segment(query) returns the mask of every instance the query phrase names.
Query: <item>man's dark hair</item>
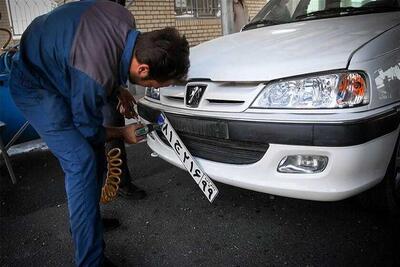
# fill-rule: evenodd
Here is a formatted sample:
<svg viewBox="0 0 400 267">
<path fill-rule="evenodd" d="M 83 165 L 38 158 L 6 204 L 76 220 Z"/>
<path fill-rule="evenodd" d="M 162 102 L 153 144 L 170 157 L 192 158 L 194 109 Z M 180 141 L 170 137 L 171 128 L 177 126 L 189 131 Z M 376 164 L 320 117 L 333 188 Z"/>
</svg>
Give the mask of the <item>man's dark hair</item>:
<svg viewBox="0 0 400 267">
<path fill-rule="evenodd" d="M 135 54 L 136 58 L 140 64 L 145 64 L 149 65 L 149 74 L 148 79 L 157 80 L 155 81 L 163 82 L 171 80 L 180 80 L 185 79 L 190 66 L 189 57 L 189 44 L 185 37 L 180 35 L 176 28 L 168 27 L 163 29 L 139 34 L 135 47 Z"/>
</svg>

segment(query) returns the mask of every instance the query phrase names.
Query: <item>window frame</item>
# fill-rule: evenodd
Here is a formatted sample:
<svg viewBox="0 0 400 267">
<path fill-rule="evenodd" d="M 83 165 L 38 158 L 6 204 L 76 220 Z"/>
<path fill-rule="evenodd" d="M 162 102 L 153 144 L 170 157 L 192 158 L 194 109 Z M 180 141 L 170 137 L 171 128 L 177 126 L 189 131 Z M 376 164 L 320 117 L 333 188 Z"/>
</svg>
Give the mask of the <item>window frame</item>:
<svg viewBox="0 0 400 267">
<path fill-rule="evenodd" d="M 201 19 L 206 18 L 220 18 L 220 0 L 174 0 L 174 5 L 175 16 L 178 18 Z M 211 12 L 203 12 L 208 9 Z M 179 7 L 178 3 L 181 3 Z"/>
<path fill-rule="evenodd" d="M 57 7 L 58 3 L 54 0 L 5 0 L 6 4 L 9 22 L 12 34 L 14 40 L 19 40 L 25 30 L 34 19 L 39 16 L 47 13 Z M 20 5 L 21 3 L 23 6 L 19 11 Z M 21 19 L 21 15 L 23 16 Z"/>
</svg>

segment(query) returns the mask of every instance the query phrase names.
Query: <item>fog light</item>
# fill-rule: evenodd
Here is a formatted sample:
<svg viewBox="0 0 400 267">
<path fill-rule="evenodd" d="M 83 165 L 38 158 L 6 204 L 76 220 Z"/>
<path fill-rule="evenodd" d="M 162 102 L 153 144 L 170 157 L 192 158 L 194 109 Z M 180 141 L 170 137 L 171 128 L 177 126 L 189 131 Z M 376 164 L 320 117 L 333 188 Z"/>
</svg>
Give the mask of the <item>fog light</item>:
<svg viewBox="0 0 400 267">
<path fill-rule="evenodd" d="M 324 156 L 316 155 L 291 155 L 283 158 L 280 162 L 278 166 L 278 172 L 285 173 L 305 173 L 309 174 L 322 172 L 326 168 L 328 161 L 328 157 Z"/>
</svg>

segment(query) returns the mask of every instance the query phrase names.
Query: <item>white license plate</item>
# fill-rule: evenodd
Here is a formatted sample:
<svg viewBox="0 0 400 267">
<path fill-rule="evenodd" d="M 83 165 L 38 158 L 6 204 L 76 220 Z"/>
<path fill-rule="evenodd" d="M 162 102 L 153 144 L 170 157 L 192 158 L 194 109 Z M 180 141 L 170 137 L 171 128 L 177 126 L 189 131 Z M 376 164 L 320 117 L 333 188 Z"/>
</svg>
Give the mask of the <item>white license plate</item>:
<svg viewBox="0 0 400 267">
<path fill-rule="evenodd" d="M 164 123 L 161 129 L 162 132 L 172 147 L 174 151 L 185 167 L 210 202 L 213 202 L 219 191 L 215 185 L 212 181 L 196 162 L 195 160 L 179 137 L 169 121 L 165 115 L 166 114 L 162 114 L 163 120 L 164 118 Z"/>
</svg>

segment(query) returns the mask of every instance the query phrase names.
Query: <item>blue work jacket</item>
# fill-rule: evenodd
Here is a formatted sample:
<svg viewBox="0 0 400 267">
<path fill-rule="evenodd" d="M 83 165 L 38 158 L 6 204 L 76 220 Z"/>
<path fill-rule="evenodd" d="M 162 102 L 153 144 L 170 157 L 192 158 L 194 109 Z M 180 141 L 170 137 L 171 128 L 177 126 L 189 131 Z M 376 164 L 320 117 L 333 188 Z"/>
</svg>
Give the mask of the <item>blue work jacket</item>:
<svg viewBox="0 0 400 267">
<path fill-rule="evenodd" d="M 48 91 L 62 97 L 70 109 L 74 124 L 87 139 L 105 140 L 105 132 L 102 126 L 103 118 L 101 110 L 115 89 L 127 82 L 135 42 L 139 32 L 135 30 L 135 22 L 131 13 L 123 7 L 110 1 L 81 1 L 66 4 L 45 15 L 36 18 L 28 27 L 21 37 L 19 54 L 15 57 L 11 74 L 11 79 L 16 79 L 20 87 L 28 88 L 34 92 L 35 88 Z"/>
</svg>

